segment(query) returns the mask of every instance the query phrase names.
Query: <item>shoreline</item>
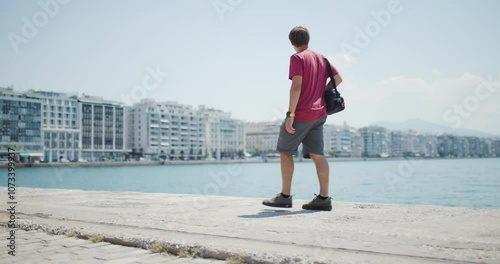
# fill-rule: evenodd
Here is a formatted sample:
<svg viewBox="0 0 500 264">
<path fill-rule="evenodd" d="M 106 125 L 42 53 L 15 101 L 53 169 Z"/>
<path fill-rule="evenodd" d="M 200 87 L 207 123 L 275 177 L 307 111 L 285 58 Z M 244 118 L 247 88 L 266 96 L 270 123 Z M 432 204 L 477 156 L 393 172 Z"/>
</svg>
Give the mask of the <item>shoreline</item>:
<svg viewBox="0 0 500 264">
<path fill-rule="evenodd" d="M 123 166 L 156 166 L 160 165 L 164 166 L 173 165 L 193 165 L 216 164 L 261 163 L 280 163 L 280 158 L 271 158 L 266 160 L 262 159 L 246 159 L 224 160 L 195 160 L 151 161 L 123 161 L 101 162 L 81 162 L 47 163 L 15 163 L 15 167 L 24 168 L 51 167 L 100 167 Z M 417 158 L 392 157 L 388 158 L 327 158 L 327 162 L 341 162 L 350 161 L 354 162 L 359 161 L 386 161 L 409 160 L 417 159 L 420 160 L 450 160 L 473 159 L 499 159 L 500 157 L 487 157 L 457 158 Z M 302 159 L 296 158 L 294 162 L 313 162 L 309 159 Z M 0 168 L 8 168 L 8 163 L 0 163 Z"/>
</svg>

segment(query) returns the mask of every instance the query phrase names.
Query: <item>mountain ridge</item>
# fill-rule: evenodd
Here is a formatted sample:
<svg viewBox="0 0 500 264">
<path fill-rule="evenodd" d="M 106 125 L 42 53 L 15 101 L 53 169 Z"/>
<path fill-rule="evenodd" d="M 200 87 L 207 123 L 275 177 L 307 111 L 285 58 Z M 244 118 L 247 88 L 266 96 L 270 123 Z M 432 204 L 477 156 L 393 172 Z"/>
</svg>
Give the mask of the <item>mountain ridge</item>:
<svg viewBox="0 0 500 264">
<path fill-rule="evenodd" d="M 494 134 L 472 129 L 459 129 L 450 127 L 443 125 L 437 124 L 419 119 L 412 119 L 401 122 L 378 121 L 371 124 L 371 125 L 376 126 L 381 126 L 387 129 L 391 130 L 400 131 L 404 131 L 413 130 L 421 133 L 434 134 L 438 135 L 443 134 L 451 134 L 459 136 L 469 136 L 489 138 L 500 138 L 500 135 Z"/>
</svg>

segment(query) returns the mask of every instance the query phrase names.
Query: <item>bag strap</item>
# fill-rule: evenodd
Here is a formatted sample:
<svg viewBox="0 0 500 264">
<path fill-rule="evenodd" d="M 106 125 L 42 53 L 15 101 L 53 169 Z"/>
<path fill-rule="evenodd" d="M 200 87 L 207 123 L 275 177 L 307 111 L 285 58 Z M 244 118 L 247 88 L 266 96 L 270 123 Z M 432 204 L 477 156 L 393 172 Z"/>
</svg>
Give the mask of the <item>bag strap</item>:
<svg viewBox="0 0 500 264">
<path fill-rule="evenodd" d="M 334 76 L 332 71 L 331 66 L 327 58 L 325 56 L 324 59 L 326 63 L 326 68 L 328 73 L 331 80 L 332 86 L 333 84 L 333 89 L 331 89 L 337 91 L 336 82 L 335 84 Z"/>
</svg>

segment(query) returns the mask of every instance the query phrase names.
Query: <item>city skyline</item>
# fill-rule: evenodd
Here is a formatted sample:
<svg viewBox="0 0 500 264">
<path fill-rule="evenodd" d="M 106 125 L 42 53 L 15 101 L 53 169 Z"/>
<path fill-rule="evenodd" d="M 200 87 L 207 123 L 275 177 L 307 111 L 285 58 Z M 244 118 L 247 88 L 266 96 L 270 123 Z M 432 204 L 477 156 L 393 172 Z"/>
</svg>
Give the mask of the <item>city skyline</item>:
<svg viewBox="0 0 500 264">
<path fill-rule="evenodd" d="M 357 129 L 374 126 L 383 127 L 390 131 L 407 131 L 412 130 L 424 134 L 433 134 L 437 136 L 446 134 L 460 136 L 468 136 L 484 138 L 500 138 L 500 134 L 493 134 L 474 129 L 456 129 L 451 126 L 445 126 L 419 119 L 410 119 L 400 122 L 390 122 L 381 120 L 362 126 L 353 126 Z M 140 105 L 151 100 L 157 104 L 167 103 L 170 104 L 175 104 L 199 110 L 200 108 L 211 109 L 217 111 L 224 111 L 216 107 L 208 105 L 193 105 L 181 103 L 177 101 L 157 101 L 153 98 L 143 98 L 139 101 L 129 104 L 125 102 L 83 93 L 74 92 L 72 93 L 67 93 L 66 96 L 75 96 L 75 98 L 94 98 L 110 102 L 117 103 L 129 108 L 136 105 Z M 55 91 L 33 90 L 19 91 L 12 87 L 0 87 L 0 89 L 13 89 L 13 92 L 24 94 L 43 93 L 60 93 Z M 256 123 L 277 122 L 281 122 L 282 120 L 278 118 L 272 120 L 256 121 L 250 121 L 234 118 L 245 123 Z M 342 123 L 327 123 L 327 125 L 341 126 L 350 125 L 352 124 L 346 121 Z M 231 116 L 233 116 L 232 111 L 225 111 Z"/>
<path fill-rule="evenodd" d="M 277 153 L 276 144 L 280 128 L 280 121 L 253 123 L 245 123 L 240 120 L 231 118 L 231 113 L 201 105 L 197 108 L 172 102 L 157 102 L 153 99 L 145 100 L 130 106 L 89 95 L 78 96 L 47 91 L 31 91 L 23 93 L 15 92 L 12 88 L 0 88 L 1 127 L 0 156 L 7 150 L 15 146 L 20 156 L 32 162 L 36 159 L 51 162 L 125 160 L 132 158 L 138 159 L 144 156 L 153 160 L 164 159 L 196 160 L 205 159 L 234 159 L 269 153 L 274 157 Z M 357 129 L 344 122 L 343 126 L 325 125 L 324 131 L 325 153 L 330 156 L 351 158 L 372 157 L 386 158 L 391 157 L 498 157 L 500 153 L 500 137 L 461 136 L 441 131 L 440 133 L 407 129 L 396 130 L 378 126 L 368 126 Z"/>
<path fill-rule="evenodd" d="M 198 1 L 96 2 L 43 0 L 39 2 L 0 2 L 2 18 L 0 28 L 1 41 L 0 86 L 14 85 L 16 90 L 23 91 L 30 89 L 69 93 L 80 92 L 127 103 L 153 97 L 158 101 L 173 101 L 188 105 L 205 105 L 233 113 L 233 117 L 248 122 L 270 121 L 282 118 L 287 109 L 289 82 L 287 78 L 289 56 L 294 52 L 287 39 L 288 31 L 295 25 L 306 25 L 311 32 L 311 48 L 331 58 L 345 81 L 339 88 L 346 100 L 347 111 L 328 117 L 328 124 L 348 123 L 356 127 L 367 126 L 379 121 L 399 122 L 417 118 L 441 125 L 463 129 L 475 129 L 500 136 L 500 125 L 496 120 L 500 114 L 499 63 L 500 55 L 494 52 L 500 41 L 500 34 L 495 28 L 500 22 L 495 13 L 500 4 L 494 1 L 418 1 L 364 1 L 362 5 L 336 1 L 319 1 L 306 6 L 292 1 Z"/>
</svg>

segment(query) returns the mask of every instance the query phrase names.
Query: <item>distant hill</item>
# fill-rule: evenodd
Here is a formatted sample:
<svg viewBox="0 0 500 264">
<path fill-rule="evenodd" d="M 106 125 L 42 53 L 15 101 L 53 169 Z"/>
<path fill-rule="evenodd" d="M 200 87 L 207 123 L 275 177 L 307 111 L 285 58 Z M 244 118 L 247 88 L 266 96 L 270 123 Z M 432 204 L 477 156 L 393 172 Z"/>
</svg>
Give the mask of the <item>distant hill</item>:
<svg viewBox="0 0 500 264">
<path fill-rule="evenodd" d="M 390 130 L 400 131 L 404 131 L 413 130 L 421 133 L 436 134 L 438 130 L 443 133 L 451 134 L 461 136 L 472 136 L 479 137 L 492 138 L 500 137 L 500 135 L 496 135 L 476 130 L 468 129 L 457 129 L 425 121 L 418 119 L 412 119 L 402 122 L 395 122 L 381 121 L 373 123 L 372 125 L 377 126 L 381 126 L 386 128 Z"/>
</svg>

